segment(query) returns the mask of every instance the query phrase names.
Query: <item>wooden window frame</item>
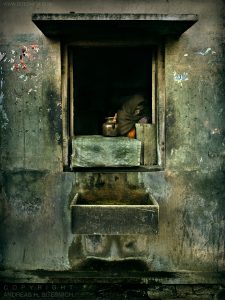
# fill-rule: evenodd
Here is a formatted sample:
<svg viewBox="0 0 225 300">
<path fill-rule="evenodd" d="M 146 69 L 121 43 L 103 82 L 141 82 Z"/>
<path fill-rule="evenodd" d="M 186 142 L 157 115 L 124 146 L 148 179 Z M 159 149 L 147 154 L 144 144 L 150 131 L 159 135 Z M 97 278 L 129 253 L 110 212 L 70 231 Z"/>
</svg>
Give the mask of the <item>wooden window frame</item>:
<svg viewBox="0 0 225 300">
<path fill-rule="evenodd" d="M 71 139 L 74 135 L 74 105 L 73 76 L 74 78 L 73 69 L 73 55 L 70 49 L 74 47 L 97 47 L 112 46 L 116 47 L 127 46 L 141 46 L 138 42 L 135 45 L 134 41 L 130 42 L 120 42 L 116 41 L 104 42 L 74 41 L 76 42 L 67 42 L 62 44 L 62 104 L 63 148 L 63 166 L 65 171 L 71 170 L 70 166 L 71 144 Z M 152 42 L 146 42 L 146 46 L 150 46 L 153 48 L 152 61 L 152 124 L 156 124 L 156 137 L 157 165 L 142 165 L 138 167 L 138 171 L 142 171 L 163 170 L 165 166 L 165 53 L 164 42 L 162 41 L 156 43 Z M 133 170 L 129 168 L 129 171 L 137 171 L 137 167 Z M 78 168 L 81 169 L 88 169 L 86 168 Z"/>
</svg>

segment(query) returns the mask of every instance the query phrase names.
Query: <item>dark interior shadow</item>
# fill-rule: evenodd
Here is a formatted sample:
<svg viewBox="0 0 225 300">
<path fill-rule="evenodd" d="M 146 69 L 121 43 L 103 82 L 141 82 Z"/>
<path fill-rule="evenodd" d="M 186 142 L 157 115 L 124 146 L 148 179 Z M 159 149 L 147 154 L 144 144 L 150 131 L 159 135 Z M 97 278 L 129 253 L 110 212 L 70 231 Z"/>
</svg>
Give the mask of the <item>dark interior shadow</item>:
<svg viewBox="0 0 225 300">
<path fill-rule="evenodd" d="M 121 261 L 108 261 L 100 259 L 90 258 L 81 263 L 76 270 L 83 271 L 88 271 L 109 272 L 138 272 L 148 271 L 148 268 L 146 263 L 140 260 L 133 259 L 129 259 Z"/>
</svg>

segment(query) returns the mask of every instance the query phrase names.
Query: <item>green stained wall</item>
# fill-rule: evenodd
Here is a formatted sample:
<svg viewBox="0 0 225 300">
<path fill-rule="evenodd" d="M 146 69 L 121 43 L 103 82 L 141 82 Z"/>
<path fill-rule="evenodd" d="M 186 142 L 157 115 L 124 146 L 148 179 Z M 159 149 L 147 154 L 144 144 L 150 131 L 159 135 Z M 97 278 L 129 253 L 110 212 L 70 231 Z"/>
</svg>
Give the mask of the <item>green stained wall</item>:
<svg viewBox="0 0 225 300">
<path fill-rule="evenodd" d="M 2 268 L 22 270 L 38 269 L 51 270 L 72 270 L 88 256 L 110 257 L 113 253 L 117 257 L 139 257 L 146 263 L 150 271 L 206 271 L 215 272 L 224 270 L 224 204 L 225 186 L 224 181 L 225 131 L 224 82 L 223 1 L 121 1 L 108 1 L 52 1 L 33 3 L 24 7 L 20 2 L 5 1 L 0 3 L 3 13 L 0 19 L 0 90 L 1 148 L 1 201 L 0 205 L 1 225 L 0 261 Z M 31 14 L 39 12 L 68 13 L 69 11 L 82 12 L 135 13 L 194 13 L 199 15 L 199 21 L 181 36 L 179 40 L 167 39 L 165 49 L 166 109 L 166 160 L 165 171 L 138 173 L 116 173 L 108 174 L 63 172 L 62 157 L 61 64 L 60 42 L 46 38 L 31 21 Z M 137 186 L 150 189 L 160 206 L 159 234 L 155 236 L 135 237 L 129 236 L 108 238 L 104 236 L 86 238 L 72 235 L 70 227 L 70 212 L 69 205 L 76 191 L 106 187 L 112 189 L 121 188 L 125 185 L 131 187 Z M 23 62 L 19 61 L 24 52 Z M 117 252 L 111 250 L 117 247 Z"/>
</svg>

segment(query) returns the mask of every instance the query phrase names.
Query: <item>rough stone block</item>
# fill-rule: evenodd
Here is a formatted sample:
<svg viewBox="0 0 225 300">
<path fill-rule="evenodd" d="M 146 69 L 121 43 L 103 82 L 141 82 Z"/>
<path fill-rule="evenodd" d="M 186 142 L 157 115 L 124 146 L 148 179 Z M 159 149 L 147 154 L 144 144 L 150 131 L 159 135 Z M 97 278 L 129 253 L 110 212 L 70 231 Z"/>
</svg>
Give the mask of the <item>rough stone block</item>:
<svg viewBox="0 0 225 300">
<path fill-rule="evenodd" d="M 183 297 L 188 295 L 192 295 L 193 293 L 193 289 L 191 285 L 178 285 L 176 286 L 177 294 L 178 296 Z"/>
<path fill-rule="evenodd" d="M 175 296 L 176 296 L 176 292 L 175 287 L 171 285 L 172 286 L 163 286 L 159 285 L 161 286 L 157 286 L 149 288 L 147 293 L 150 299 L 158 299 L 158 300 L 162 299 L 166 299 L 171 298 Z"/>
<path fill-rule="evenodd" d="M 208 295 L 206 294 L 210 295 L 216 293 L 219 289 L 219 287 L 218 286 L 206 285 L 195 285 L 197 286 L 193 286 L 193 292 L 197 295 Z"/>
<path fill-rule="evenodd" d="M 141 142 L 137 140 L 126 137 L 105 137 L 98 135 L 94 135 L 90 136 L 80 136 L 73 138 L 72 143 L 72 149 L 71 166 L 74 167 L 125 167 L 140 166 Z"/>
</svg>

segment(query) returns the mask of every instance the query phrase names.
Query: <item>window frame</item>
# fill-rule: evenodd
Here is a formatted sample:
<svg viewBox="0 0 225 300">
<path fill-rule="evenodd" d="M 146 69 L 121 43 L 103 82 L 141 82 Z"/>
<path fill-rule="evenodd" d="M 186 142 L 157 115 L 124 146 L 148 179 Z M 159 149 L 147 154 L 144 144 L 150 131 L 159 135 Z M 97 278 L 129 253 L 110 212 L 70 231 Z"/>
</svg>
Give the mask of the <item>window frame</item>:
<svg viewBox="0 0 225 300">
<path fill-rule="evenodd" d="M 65 171 L 72 170 L 70 166 L 71 144 L 72 137 L 74 137 L 74 108 L 73 69 L 73 55 L 71 49 L 74 47 L 104 47 L 109 46 L 116 47 L 133 46 L 131 47 L 140 46 L 151 46 L 153 50 L 152 59 L 152 124 L 156 124 L 156 137 L 157 165 L 141 165 L 138 167 L 125 169 L 127 168 L 113 168 L 115 172 L 120 170 L 131 171 L 148 171 L 163 170 L 165 167 L 165 48 L 165 44 L 163 40 L 151 41 L 146 41 L 144 45 L 137 40 L 127 41 L 95 41 L 70 41 L 62 42 L 61 46 L 62 52 L 62 116 L 63 152 L 63 166 Z M 79 167 L 79 170 L 86 170 L 91 168 L 83 168 Z M 107 167 L 102 168 L 106 171 Z"/>
</svg>

